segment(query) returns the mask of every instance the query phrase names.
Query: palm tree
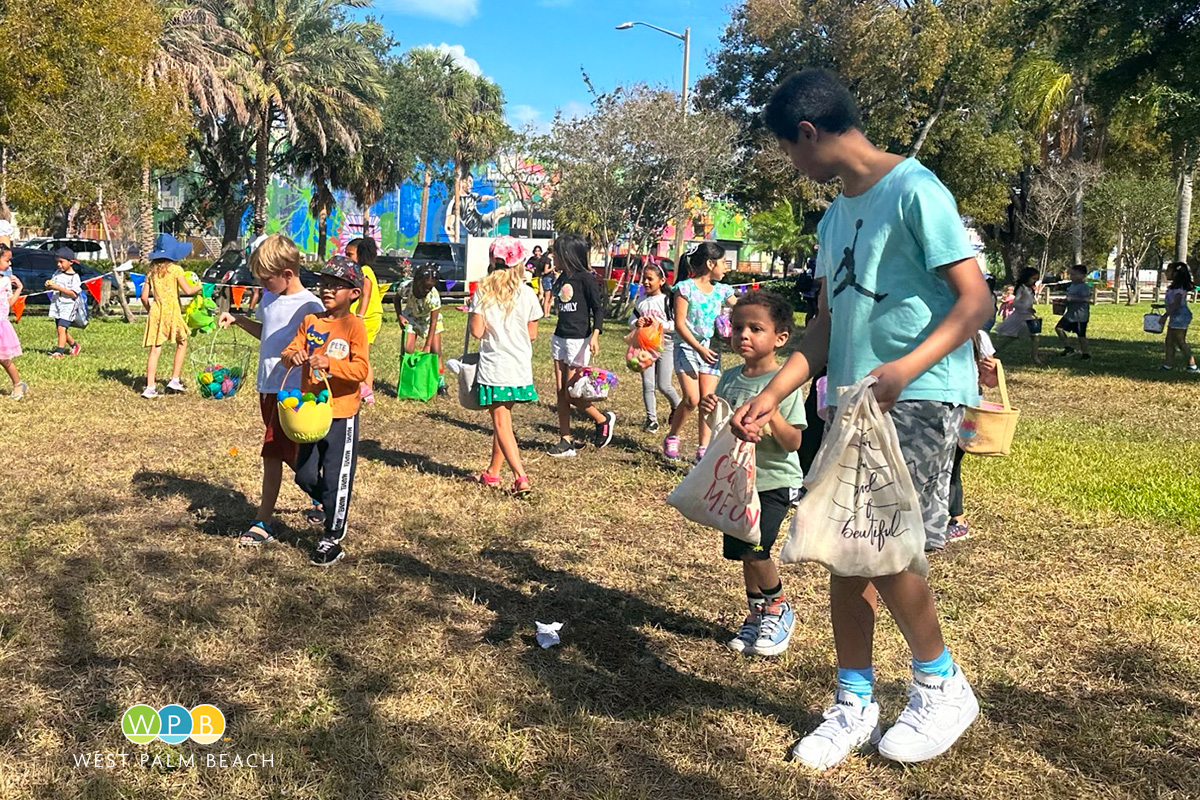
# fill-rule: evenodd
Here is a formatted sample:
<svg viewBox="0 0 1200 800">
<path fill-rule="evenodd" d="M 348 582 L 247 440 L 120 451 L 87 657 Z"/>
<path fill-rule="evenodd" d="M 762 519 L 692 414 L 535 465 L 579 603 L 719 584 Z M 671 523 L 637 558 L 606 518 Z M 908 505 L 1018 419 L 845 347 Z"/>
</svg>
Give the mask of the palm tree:
<svg viewBox="0 0 1200 800">
<path fill-rule="evenodd" d="M 509 132 L 503 113 L 504 101 L 502 91 L 498 85 L 487 78 L 460 71 L 452 80 L 446 108 L 453 151 L 454 177 L 453 193 L 454 239 L 458 239 L 460 228 L 460 200 L 463 180 L 469 179 L 471 167 L 494 158 Z"/>
<path fill-rule="evenodd" d="M 749 237 L 754 244 L 766 250 L 773 257 L 769 274 L 773 275 L 775 258 L 782 258 L 784 275 L 794 260 L 803 259 L 812 252 L 816 237 L 811 234 L 804 234 L 802 225 L 796 221 L 793 206 L 786 197 L 782 202 L 765 211 L 753 215 L 749 220 Z"/>
<path fill-rule="evenodd" d="M 363 0 L 231 0 L 227 22 L 244 43 L 240 49 L 247 101 L 257 127 L 254 169 L 254 234 L 264 233 L 266 218 L 266 187 L 270 169 L 271 129 L 278 123 L 294 144 L 303 133 L 322 154 L 335 142 L 352 155 L 358 149 L 361 130 L 379 126 L 379 115 L 375 108 L 382 97 L 378 62 L 368 42 L 378 39 L 378 23 L 347 21 L 342 9 L 367 5 Z"/>
<path fill-rule="evenodd" d="M 411 49 L 405 56 L 398 76 L 399 85 L 392 87 L 391 94 L 395 95 L 402 91 L 408 96 L 405 106 L 412 118 L 409 122 L 418 134 L 417 154 L 422 165 L 423 181 L 420 211 L 420 222 L 417 236 L 418 242 L 426 237 L 429 202 L 434 169 L 453 158 L 449 125 L 449 106 L 453 94 L 452 89 L 462 70 L 451 55 L 428 47 Z M 421 101 L 425 98 L 433 99 L 432 106 Z"/>
<path fill-rule="evenodd" d="M 248 117 L 240 89 L 232 75 L 230 54 L 238 43 L 237 37 L 222 24 L 223 4 L 218 0 L 162 0 L 159 7 L 163 22 L 156 49 L 149 60 L 144 79 L 148 89 L 170 84 L 179 88 L 181 102 L 190 104 L 205 125 L 215 131 L 219 118 L 229 115 L 244 123 Z M 147 158 L 142 163 L 140 217 L 140 242 L 142 254 L 148 253 L 153 240 L 153 210 L 150 191 L 151 165 Z"/>
</svg>

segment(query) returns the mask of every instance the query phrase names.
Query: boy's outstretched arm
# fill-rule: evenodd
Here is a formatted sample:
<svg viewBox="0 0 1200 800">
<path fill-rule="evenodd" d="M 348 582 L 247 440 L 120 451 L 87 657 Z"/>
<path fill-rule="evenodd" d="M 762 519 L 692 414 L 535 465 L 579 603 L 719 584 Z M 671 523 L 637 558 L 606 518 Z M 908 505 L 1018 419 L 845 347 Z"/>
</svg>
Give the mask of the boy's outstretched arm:
<svg viewBox="0 0 1200 800">
<path fill-rule="evenodd" d="M 958 298 L 949 312 L 926 339 L 905 356 L 876 368 L 871 373 L 878 381 L 873 390 L 882 412 L 890 410 L 905 387 L 913 380 L 974 336 L 991 313 L 991 296 L 975 258 L 970 258 L 941 267 L 940 272 Z"/>
<path fill-rule="evenodd" d="M 822 287 L 819 291 L 819 312 L 806 329 L 800 349 L 791 355 L 779 371 L 762 392 L 734 411 L 731 423 L 735 436 L 755 443 L 761 439 L 761 430 L 777 413 L 780 402 L 790 394 L 798 389 L 811 377 L 824 369 L 828 356 L 830 329 L 830 317 L 826 295 Z"/>
</svg>

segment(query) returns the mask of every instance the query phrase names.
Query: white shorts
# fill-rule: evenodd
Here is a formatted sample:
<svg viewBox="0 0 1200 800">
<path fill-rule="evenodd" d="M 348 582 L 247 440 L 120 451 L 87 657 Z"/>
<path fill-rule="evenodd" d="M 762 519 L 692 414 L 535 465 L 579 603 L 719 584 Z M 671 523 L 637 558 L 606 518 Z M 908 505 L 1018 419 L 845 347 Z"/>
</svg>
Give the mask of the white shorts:
<svg viewBox="0 0 1200 800">
<path fill-rule="evenodd" d="M 590 360 L 590 354 L 589 339 L 568 339 L 559 337 L 551 334 L 550 341 L 552 360 L 564 362 L 571 366 L 580 367 L 589 365 Z"/>
</svg>

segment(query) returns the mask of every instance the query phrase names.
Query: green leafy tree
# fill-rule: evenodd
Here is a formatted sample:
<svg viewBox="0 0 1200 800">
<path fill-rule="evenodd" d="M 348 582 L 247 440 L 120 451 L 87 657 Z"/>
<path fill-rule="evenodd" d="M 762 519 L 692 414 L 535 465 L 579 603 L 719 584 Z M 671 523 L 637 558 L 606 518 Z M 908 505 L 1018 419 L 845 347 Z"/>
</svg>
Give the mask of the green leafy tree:
<svg viewBox="0 0 1200 800">
<path fill-rule="evenodd" d="M 775 260 L 781 260 L 783 272 L 785 276 L 793 263 L 805 260 L 813 252 L 815 243 L 815 234 L 805 234 L 802 222 L 798 221 L 791 202 L 786 198 L 769 210 L 756 213 L 750 217 L 748 231 L 751 242 L 772 256 L 771 271 L 773 275 Z"/>
<path fill-rule="evenodd" d="M 361 131 L 380 126 L 378 107 L 382 91 L 377 58 L 370 44 L 379 38 L 378 23 L 351 21 L 346 10 L 364 6 L 360 0 L 232 0 L 225 21 L 239 40 L 238 61 L 246 101 L 256 128 L 253 201 L 255 234 L 264 232 L 266 219 L 266 187 L 271 168 L 271 137 L 276 127 L 295 144 L 302 133 L 322 153 L 335 141 L 351 153 L 358 151 Z"/>
</svg>

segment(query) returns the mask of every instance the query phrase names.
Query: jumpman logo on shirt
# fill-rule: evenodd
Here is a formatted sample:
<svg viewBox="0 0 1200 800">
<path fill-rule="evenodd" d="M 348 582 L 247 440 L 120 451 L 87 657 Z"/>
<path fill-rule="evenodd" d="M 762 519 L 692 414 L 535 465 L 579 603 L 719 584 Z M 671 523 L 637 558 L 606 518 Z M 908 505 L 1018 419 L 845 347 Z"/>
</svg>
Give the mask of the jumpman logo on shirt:
<svg viewBox="0 0 1200 800">
<path fill-rule="evenodd" d="M 836 281 L 845 269 L 846 275 L 836 287 L 832 295 L 836 297 L 846 289 L 851 287 L 861 294 L 872 299 L 878 303 L 887 297 L 887 293 L 878 294 L 858 284 L 855 269 L 855 252 L 859 232 L 864 221 L 860 219 L 856 222 L 854 239 L 852 245 L 844 250 L 844 256 L 835 273 L 834 277 Z"/>
</svg>

